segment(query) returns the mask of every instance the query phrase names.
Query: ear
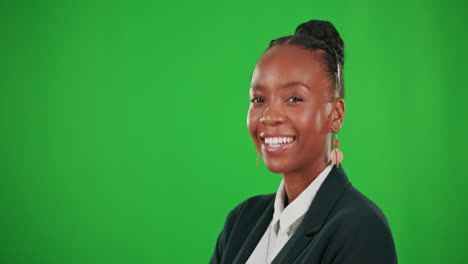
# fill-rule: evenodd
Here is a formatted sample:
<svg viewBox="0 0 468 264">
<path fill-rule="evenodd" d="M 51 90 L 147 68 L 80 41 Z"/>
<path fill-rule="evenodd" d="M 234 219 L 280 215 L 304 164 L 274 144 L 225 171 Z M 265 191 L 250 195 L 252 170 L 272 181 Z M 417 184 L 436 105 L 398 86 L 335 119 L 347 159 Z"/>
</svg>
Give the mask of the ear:
<svg viewBox="0 0 468 264">
<path fill-rule="evenodd" d="M 335 133 L 339 132 L 342 126 L 344 121 L 345 107 L 345 103 L 343 99 L 342 98 L 338 98 L 334 100 L 333 104 L 333 108 L 331 114 L 331 122 L 330 129 Z"/>
</svg>

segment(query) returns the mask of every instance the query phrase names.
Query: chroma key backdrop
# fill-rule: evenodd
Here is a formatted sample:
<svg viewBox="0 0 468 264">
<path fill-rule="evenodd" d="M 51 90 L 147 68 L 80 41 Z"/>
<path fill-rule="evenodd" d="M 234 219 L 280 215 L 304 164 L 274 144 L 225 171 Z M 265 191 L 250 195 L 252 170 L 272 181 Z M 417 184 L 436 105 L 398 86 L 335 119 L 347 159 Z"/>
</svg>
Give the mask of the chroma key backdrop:
<svg viewBox="0 0 468 264">
<path fill-rule="evenodd" d="M 52 1 L 3 1 L 0 5 L 1 34 L 0 57 L 0 263 L 10 264 L 157 263 L 208 263 L 228 212 L 250 196 L 276 192 L 281 176 L 268 171 L 263 164 L 255 166 L 255 150 L 246 126 L 250 80 L 255 63 L 272 39 L 293 33 L 297 25 L 311 19 L 328 20 L 334 23 L 345 42 L 346 117 L 339 139 L 344 155 L 343 165 L 352 183 L 380 206 L 391 224 L 400 263 L 465 263 L 468 257 L 467 246 L 467 122 L 467 4 L 463 1 L 427 1 L 417 0 L 373 1 L 369 0 L 305 1 Z"/>
</svg>

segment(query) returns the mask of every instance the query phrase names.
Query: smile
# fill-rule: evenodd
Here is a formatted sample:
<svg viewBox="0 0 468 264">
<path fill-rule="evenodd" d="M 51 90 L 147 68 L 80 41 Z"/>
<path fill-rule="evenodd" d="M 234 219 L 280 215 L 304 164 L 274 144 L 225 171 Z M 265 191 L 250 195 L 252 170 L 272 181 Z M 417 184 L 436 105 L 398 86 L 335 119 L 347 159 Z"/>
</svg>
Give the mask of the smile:
<svg viewBox="0 0 468 264">
<path fill-rule="evenodd" d="M 296 137 L 286 136 L 288 137 L 269 137 L 261 138 L 263 145 L 262 143 L 262 148 L 268 153 L 279 153 L 285 150 L 291 146 L 294 141 L 295 141 Z"/>
</svg>

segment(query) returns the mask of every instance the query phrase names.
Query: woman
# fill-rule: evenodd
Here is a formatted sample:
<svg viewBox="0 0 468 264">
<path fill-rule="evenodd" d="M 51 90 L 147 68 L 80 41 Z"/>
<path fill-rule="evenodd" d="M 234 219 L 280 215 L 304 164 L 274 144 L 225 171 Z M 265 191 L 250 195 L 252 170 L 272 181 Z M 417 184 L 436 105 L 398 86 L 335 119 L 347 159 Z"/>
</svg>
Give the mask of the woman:
<svg viewBox="0 0 468 264">
<path fill-rule="evenodd" d="M 256 65 L 252 78 L 250 92 L 251 103 L 248 114 L 248 128 L 254 143 L 267 168 L 274 173 L 281 173 L 283 178 L 276 194 L 256 196 L 246 200 L 231 211 L 216 244 L 210 263 L 343 263 L 376 264 L 397 263 L 394 241 L 386 218 L 378 207 L 351 185 L 340 163 L 343 157 L 340 149 L 330 149 L 339 145 L 335 136 L 342 127 L 345 111 L 343 79 L 344 43 L 333 25 L 326 21 L 311 20 L 298 26 L 294 35 L 273 40 Z"/>
</svg>

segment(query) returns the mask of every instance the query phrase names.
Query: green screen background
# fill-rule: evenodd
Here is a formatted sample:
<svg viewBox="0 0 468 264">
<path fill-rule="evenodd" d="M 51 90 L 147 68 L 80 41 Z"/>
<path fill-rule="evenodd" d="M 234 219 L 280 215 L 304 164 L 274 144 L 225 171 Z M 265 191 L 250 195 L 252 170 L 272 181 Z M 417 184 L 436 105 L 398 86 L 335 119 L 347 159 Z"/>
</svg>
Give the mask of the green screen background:
<svg viewBox="0 0 468 264">
<path fill-rule="evenodd" d="M 313 19 L 330 20 L 335 24 L 346 44 L 345 84 L 347 112 L 340 139 L 345 158 L 343 165 L 352 183 L 381 207 L 390 222 L 400 263 L 466 263 L 467 210 L 465 189 L 467 185 L 466 98 L 467 25 L 466 4 L 461 1 L 297 1 L 213 1 L 183 2 L 137 1 L 120 2 L 82 1 L 1 2 L 0 155 L 0 263 L 207 263 L 212 254 L 215 242 L 229 210 L 250 196 L 275 192 L 282 176 L 270 173 L 263 165 L 255 167 L 255 151 L 246 127 L 250 76 L 257 60 L 271 39 L 293 33 L 297 24 Z"/>
</svg>

